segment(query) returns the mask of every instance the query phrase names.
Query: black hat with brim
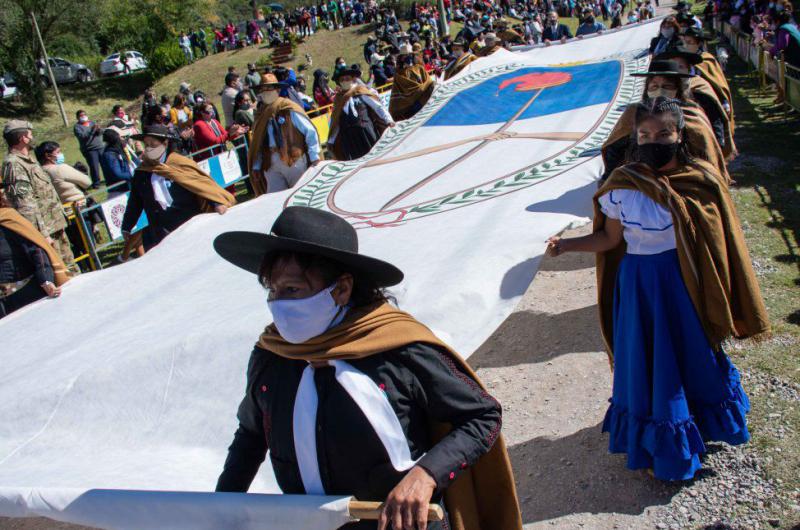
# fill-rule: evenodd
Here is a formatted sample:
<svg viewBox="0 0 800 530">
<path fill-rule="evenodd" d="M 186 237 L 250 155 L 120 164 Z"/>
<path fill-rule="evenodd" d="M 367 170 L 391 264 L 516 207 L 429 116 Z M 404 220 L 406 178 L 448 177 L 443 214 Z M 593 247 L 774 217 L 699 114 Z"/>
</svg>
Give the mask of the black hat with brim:
<svg viewBox="0 0 800 530">
<path fill-rule="evenodd" d="M 689 64 L 694 65 L 699 64 L 703 62 L 703 58 L 701 54 L 690 50 L 682 46 L 677 46 L 668 49 L 656 56 L 656 60 L 664 59 L 666 60 L 679 57 L 687 61 Z"/>
<path fill-rule="evenodd" d="M 693 26 L 693 27 L 688 28 L 681 33 L 682 36 L 688 36 L 694 38 L 698 40 L 706 41 L 711 40 L 711 37 L 706 35 L 703 30 Z"/>
<path fill-rule="evenodd" d="M 131 135 L 130 138 L 136 141 L 142 141 L 146 137 L 151 137 L 168 140 L 177 140 L 178 138 L 174 135 L 170 133 L 169 128 L 161 124 L 154 124 L 144 127 L 143 133 Z"/>
<path fill-rule="evenodd" d="M 677 4 L 672 7 L 673 10 L 678 11 L 682 11 L 682 10 L 687 8 L 691 8 L 691 5 L 688 3 L 683 1 L 679 1 Z"/>
<path fill-rule="evenodd" d="M 359 79 L 362 75 L 361 67 L 357 64 L 352 64 L 354 65 L 349 66 L 344 69 L 334 72 L 333 81 L 336 82 L 343 76 L 358 77 Z"/>
<path fill-rule="evenodd" d="M 321 256 L 337 262 L 357 272 L 369 277 L 380 287 L 388 287 L 400 283 L 405 275 L 398 268 L 384 261 L 358 253 L 358 242 L 356 230 L 344 219 L 330 212 L 302 206 L 293 206 L 285 208 L 275 221 L 269 234 L 256 232 L 236 231 L 220 234 L 214 241 L 214 249 L 220 256 L 234 265 L 257 275 L 265 256 L 279 252 L 295 252 Z"/>
<path fill-rule="evenodd" d="M 635 72 L 630 74 L 631 76 L 638 77 L 660 76 L 669 77 L 689 78 L 693 77 L 691 74 L 680 72 L 678 65 L 675 61 L 667 60 L 653 60 L 650 64 L 649 68 L 647 72 Z"/>
</svg>

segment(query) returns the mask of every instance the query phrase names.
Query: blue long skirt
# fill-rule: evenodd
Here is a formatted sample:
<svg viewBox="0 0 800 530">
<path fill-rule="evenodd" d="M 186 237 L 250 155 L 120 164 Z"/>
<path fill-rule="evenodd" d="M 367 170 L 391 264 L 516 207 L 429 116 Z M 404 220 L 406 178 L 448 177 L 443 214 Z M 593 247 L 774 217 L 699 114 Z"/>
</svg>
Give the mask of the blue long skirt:
<svg viewBox="0 0 800 530">
<path fill-rule="evenodd" d="M 677 251 L 672 250 L 654 255 L 626 254 L 619 267 L 615 290 L 613 327 L 615 363 L 612 398 L 603 425 L 603 432 L 610 433 L 609 452 L 627 454 L 627 467 L 631 469 L 651 468 L 657 478 L 664 480 L 683 480 L 692 478 L 701 465 L 699 456 L 705 451 L 704 441 L 723 441 L 734 445 L 746 442 L 749 438 L 745 416 L 751 406 L 741 386 L 739 373 L 723 351 L 714 351 L 708 342 L 681 275 Z"/>
</svg>

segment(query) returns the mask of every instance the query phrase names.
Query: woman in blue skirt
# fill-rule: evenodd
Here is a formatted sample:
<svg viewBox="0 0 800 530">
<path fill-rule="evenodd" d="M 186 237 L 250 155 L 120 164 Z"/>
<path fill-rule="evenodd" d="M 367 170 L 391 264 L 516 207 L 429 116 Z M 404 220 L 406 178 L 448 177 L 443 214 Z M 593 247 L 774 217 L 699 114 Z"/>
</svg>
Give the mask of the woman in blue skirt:
<svg viewBox="0 0 800 530">
<path fill-rule="evenodd" d="M 701 468 L 700 456 L 705 450 L 704 440 L 741 444 L 749 439 L 745 416 L 750 404 L 741 386 L 739 373 L 720 347 L 728 337 L 750 337 L 769 331 L 768 319 L 734 207 L 723 176 L 708 162 L 689 158 L 683 138 L 685 124 L 679 101 L 660 97 L 637 104 L 632 143 L 636 145 L 632 163 L 616 169 L 595 196 L 594 232 L 588 236 L 570 239 L 554 237 L 547 242 L 549 255 L 573 251 L 597 252 L 598 292 L 602 327 L 614 372 L 612 396 L 602 429 L 610 435 L 609 448 L 612 453 L 626 453 L 629 469 L 649 469 L 661 480 L 688 480 Z"/>
</svg>

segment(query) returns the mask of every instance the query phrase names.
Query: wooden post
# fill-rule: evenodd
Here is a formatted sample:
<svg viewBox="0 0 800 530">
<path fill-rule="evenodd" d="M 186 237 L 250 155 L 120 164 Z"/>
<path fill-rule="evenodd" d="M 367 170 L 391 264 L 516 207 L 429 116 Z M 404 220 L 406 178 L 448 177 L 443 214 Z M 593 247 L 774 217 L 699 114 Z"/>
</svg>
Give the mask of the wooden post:
<svg viewBox="0 0 800 530">
<path fill-rule="evenodd" d="M 41 36 L 37 21 L 32 10 L 30 14 L 33 23 L 34 29 L 38 39 L 44 58 L 45 67 L 48 73 L 49 78 L 54 91 L 57 103 L 58 104 L 62 119 L 65 127 L 69 125 L 68 119 L 60 95 L 57 84 L 50 65 L 49 60 L 43 40 Z"/>
<path fill-rule="evenodd" d="M 377 520 L 380 516 L 383 507 L 383 503 L 375 502 L 351 500 L 349 504 L 349 512 L 352 517 L 361 520 Z M 435 504 L 430 504 L 428 508 L 428 521 L 441 521 L 444 517 L 444 513 L 441 507 Z"/>
<path fill-rule="evenodd" d="M 439 13 L 440 37 L 442 37 L 449 34 L 449 25 L 447 21 L 447 17 L 443 0 L 439 0 L 438 3 L 439 9 Z"/>
</svg>

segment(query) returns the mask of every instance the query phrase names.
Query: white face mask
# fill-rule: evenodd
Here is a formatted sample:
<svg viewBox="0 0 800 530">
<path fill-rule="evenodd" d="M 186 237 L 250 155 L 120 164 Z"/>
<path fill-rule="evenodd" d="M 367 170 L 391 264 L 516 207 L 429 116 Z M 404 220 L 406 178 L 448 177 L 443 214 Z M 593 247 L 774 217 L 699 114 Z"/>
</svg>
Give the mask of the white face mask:
<svg viewBox="0 0 800 530">
<path fill-rule="evenodd" d="M 166 146 L 167 145 L 163 144 L 158 146 L 152 147 L 145 147 L 144 151 L 143 158 L 151 162 L 159 162 L 166 151 Z"/>
<path fill-rule="evenodd" d="M 695 44 L 684 44 L 684 47 L 688 50 L 693 53 L 698 53 L 699 51 L 699 45 Z"/>
<path fill-rule="evenodd" d="M 353 86 L 353 82 L 351 81 L 341 81 L 340 85 L 343 91 L 347 91 L 351 89 Z"/>
<path fill-rule="evenodd" d="M 664 38 L 669 39 L 673 37 L 675 31 L 674 28 L 662 28 L 661 30 L 661 34 Z"/>
<path fill-rule="evenodd" d="M 335 284 L 330 287 L 323 289 L 318 293 L 303 299 L 276 300 L 268 301 L 268 305 L 273 317 L 274 323 L 282 338 L 293 344 L 303 343 L 327 331 L 334 320 L 342 309 L 335 301 L 331 293 L 336 288 Z"/>
<path fill-rule="evenodd" d="M 83 116 L 79 117 L 79 122 L 81 123 L 85 123 L 89 121 L 89 120 L 87 116 Z"/>
<path fill-rule="evenodd" d="M 275 89 L 271 91 L 266 91 L 261 93 L 260 97 L 263 102 L 268 105 L 274 102 L 278 99 L 279 95 Z"/>
<path fill-rule="evenodd" d="M 453 51 L 454 58 L 459 58 L 464 55 L 464 50 L 460 49 Z"/>
<path fill-rule="evenodd" d="M 658 97 L 663 97 L 667 98 L 672 99 L 676 98 L 677 94 L 677 90 L 673 90 L 661 88 L 656 88 L 658 89 L 648 90 L 647 94 L 650 99 L 654 99 Z"/>
</svg>

